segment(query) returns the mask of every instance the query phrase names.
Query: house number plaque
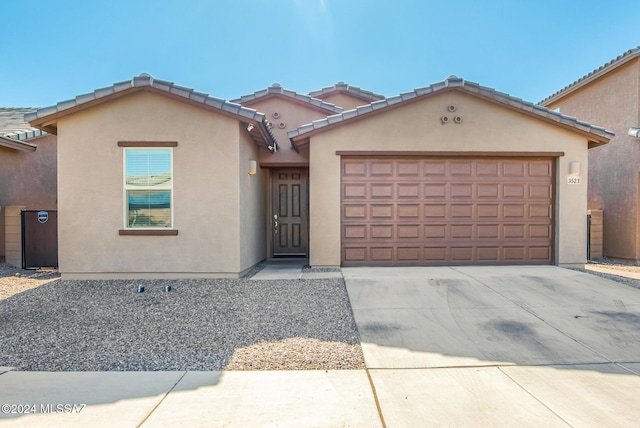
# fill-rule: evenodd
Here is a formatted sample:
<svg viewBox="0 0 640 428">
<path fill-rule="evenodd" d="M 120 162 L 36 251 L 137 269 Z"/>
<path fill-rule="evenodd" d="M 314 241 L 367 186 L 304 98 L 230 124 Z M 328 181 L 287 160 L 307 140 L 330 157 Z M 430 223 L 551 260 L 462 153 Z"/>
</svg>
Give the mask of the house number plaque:
<svg viewBox="0 0 640 428">
<path fill-rule="evenodd" d="M 567 184 L 581 184 L 581 180 L 580 177 L 570 176 L 568 176 L 567 179 Z"/>
</svg>

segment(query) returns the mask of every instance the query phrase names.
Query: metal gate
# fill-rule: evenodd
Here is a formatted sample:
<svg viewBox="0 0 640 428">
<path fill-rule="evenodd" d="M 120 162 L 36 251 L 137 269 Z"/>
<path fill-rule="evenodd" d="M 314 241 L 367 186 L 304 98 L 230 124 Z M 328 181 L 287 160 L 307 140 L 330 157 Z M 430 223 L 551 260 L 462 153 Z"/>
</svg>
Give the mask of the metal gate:
<svg viewBox="0 0 640 428">
<path fill-rule="evenodd" d="M 58 267 L 58 245 L 57 222 L 57 211 L 42 211 L 28 210 L 22 212 L 22 268 L 25 269 L 43 267 Z"/>
</svg>

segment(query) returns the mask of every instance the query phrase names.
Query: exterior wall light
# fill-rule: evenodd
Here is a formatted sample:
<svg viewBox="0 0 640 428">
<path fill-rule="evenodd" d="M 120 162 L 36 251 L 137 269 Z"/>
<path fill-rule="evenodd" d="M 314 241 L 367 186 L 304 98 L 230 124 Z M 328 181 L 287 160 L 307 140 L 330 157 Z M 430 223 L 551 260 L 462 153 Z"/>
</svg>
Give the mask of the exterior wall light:
<svg viewBox="0 0 640 428">
<path fill-rule="evenodd" d="M 633 137 L 638 138 L 640 138 L 640 128 L 639 128 L 631 127 L 633 128 L 629 128 L 628 134 Z"/>
<path fill-rule="evenodd" d="M 257 161 L 253 160 L 250 160 L 249 163 L 249 169 L 248 174 L 251 175 L 255 175 L 257 172 Z"/>
<path fill-rule="evenodd" d="M 574 176 L 579 176 L 580 174 L 580 162 L 576 161 L 573 161 L 569 163 L 569 175 Z"/>
</svg>

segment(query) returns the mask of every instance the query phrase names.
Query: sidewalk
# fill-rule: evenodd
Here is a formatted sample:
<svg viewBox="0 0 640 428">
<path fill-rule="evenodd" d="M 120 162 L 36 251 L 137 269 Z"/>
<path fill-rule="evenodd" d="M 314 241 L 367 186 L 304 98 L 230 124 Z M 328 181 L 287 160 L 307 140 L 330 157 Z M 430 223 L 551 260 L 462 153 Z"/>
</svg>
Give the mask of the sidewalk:
<svg viewBox="0 0 640 428">
<path fill-rule="evenodd" d="M 258 427 L 267 426 L 290 427 L 375 427 L 381 424 L 366 372 L 362 370 L 317 371 L 154 372 L 7 372 L 0 375 L 0 404 L 4 405 L 0 414 L 0 427 L 35 427 L 42 426 L 65 427 L 173 427 L 178 426 L 203 427 Z"/>
</svg>

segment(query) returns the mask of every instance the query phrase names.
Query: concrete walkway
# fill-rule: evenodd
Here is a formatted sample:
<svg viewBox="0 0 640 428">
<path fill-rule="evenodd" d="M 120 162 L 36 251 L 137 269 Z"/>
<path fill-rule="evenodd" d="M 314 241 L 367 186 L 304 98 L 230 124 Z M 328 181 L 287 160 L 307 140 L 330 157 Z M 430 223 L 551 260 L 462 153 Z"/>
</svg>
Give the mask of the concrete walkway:
<svg viewBox="0 0 640 428">
<path fill-rule="evenodd" d="M 444 268 L 343 268 L 343 272 L 361 338 L 367 369 L 335 371 L 113 372 L 20 372 L 0 367 L 0 426 L 65 426 L 173 427 L 181 425 L 199 427 L 348 427 L 481 426 L 565 427 L 636 426 L 640 416 L 638 393 L 640 389 L 640 290 L 598 277 L 556 267 Z"/>
<path fill-rule="evenodd" d="M 284 260 L 275 260 L 268 262 L 266 266 L 250 278 L 253 280 L 276 280 L 299 279 L 315 279 L 342 278 L 342 274 L 339 270 L 326 272 L 313 270 L 309 271 L 305 270 L 304 268 L 308 261 L 305 259 L 286 259 Z"/>
</svg>

